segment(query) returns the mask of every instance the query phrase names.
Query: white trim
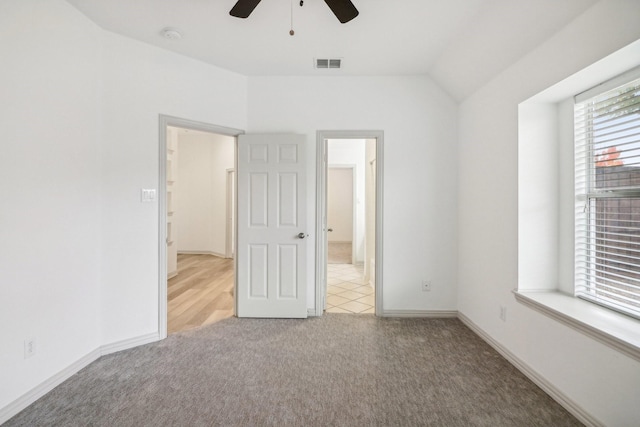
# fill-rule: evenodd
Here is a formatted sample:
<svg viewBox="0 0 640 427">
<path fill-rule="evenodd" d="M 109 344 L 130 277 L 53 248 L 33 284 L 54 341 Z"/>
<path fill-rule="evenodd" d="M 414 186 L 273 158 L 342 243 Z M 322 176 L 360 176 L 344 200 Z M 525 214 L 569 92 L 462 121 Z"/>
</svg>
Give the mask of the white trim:
<svg viewBox="0 0 640 427">
<path fill-rule="evenodd" d="M 16 415 L 84 368 L 91 364 L 102 356 L 146 344 L 158 341 L 160 338 L 158 332 L 145 335 L 101 346 L 95 349 L 36 386 L 6 406 L 0 409 L 0 425 Z"/>
<path fill-rule="evenodd" d="M 375 312 L 379 317 L 383 311 L 383 234 L 384 166 L 384 132 L 380 130 L 358 131 L 340 131 L 318 130 L 316 134 L 317 151 L 316 156 L 316 232 L 316 254 L 315 309 L 316 313 L 322 313 L 324 309 L 324 303 L 326 295 L 326 260 L 324 255 L 326 239 L 321 237 L 325 235 L 326 221 L 324 215 L 326 208 L 326 174 L 327 157 L 326 139 L 376 139 L 376 213 L 375 236 L 375 275 L 376 279 L 375 288 Z"/>
<path fill-rule="evenodd" d="M 307 312 L 308 317 L 318 317 L 318 315 L 315 308 L 309 308 L 308 307 Z"/>
<path fill-rule="evenodd" d="M 225 258 L 235 258 L 235 249 L 234 245 L 235 235 L 234 231 L 235 227 L 235 222 L 233 217 L 235 216 L 235 206 L 234 202 L 235 198 L 235 168 L 228 168 L 226 171 L 226 214 L 225 218 L 226 222 L 225 227 Z"/>
<path fill-rule="evenodd" d="M 326 253 L 328 244 L 327 239 L 323 237 L 327 228 L 326 209 L 325 210 L 327 196 L 326 179 L 326 168 L 328 161 L 328 155 L 323 138 L 318 131 L 316 138 L 316 236 L 315 285 L 315 304 L 314 311 L 317 313 L 322 313 L 326 307 L 324 290 L 327 274 L 327 264 Z"/>
<path fill-rule="evenodd" d="M 384 168 L 384 135 L 381 130 L 376 136 L 376 204 L 375 213 L 376 217 L 375 234 L 375 252 L 374 256 L 375 264 L 375 309 L 376 313 L 383 313 L 383 289 L 382 285 L 383 281 L 383 220 L 384 180 L 384 176 L 383 172 Z"/>
<path fill-rule="evenodd" d="M 177 253 L 179 254 L 192 255 L 210 255 L 215 256 L 221 258 L 227 258 L 227 255 L 212 251 L 195 251 L 181 250 Z"/>
<path fill-rule="evenodd" d="M 102 355 L 99 348 L 89 353 L 41 383 L 0 410 L 0 424 L 7 421 L 65 381 L 82 369 L 98 359 Z"/>
<path fill-rule="evenodd" d="M 517 301 L 578 331 L 640 362 L 640 320 L 625 315 L 578 298 L 556 292 L 513 291 Z"/>
<path fill-rule="evenodd" d="M 619 75 L 588 89 L 574 96 L 575 103 L 580 103 L 610 90 L 614 89 L 640 77 L 640 65 L 634 68 L 624 72 Z"/>
<path fill-rule="evenodd" d="M 582 407 L 570 398 L 549 381 L 538 373 L 527 364 L 494 339 L 477 325 L 462 313 L 458 313 L 458 317 L 464 324 L 492 347 L 520 371 L 552 398 L 580 421 L 587 426 L 596 427 L 602 427 L 605 425 L 591 415 Z"/>
<path fill-rule="evenodd" d="M 110 344 L 104 345 L 100 347 L 100 355 L 102 356 L 114 353 L 136 347 L 154 342 L 161 340 L 161 339 L 158 333 L 152 333 L 143 335 L 115 342 Z"/>
<path fill-rule="evenodd" d="M 385 317 L 412 318 L 458 318 L 458 310 L 385 310 L 378 316 Z"/>
<path fill-rule="evenodd" d="M 226 127 L 160 114 L 159 117 L 159 158 L 158 181 L 158 213 L 159 217 L 158 226 L 159 231 L 158 238 L 158 331 L 159 340 L 167 337 L 167 255 L 166 251 L 167 215 L 167 202 L 166 198 L 167 186 L 166 182 L 167 174 L 166 166 L 167 160 L 166 134 L 167 126 L 171 126 L 200 131 L 236 137 L 241 134 L 245 134 L 243 130 Z M 234 268 L 238 267 L 234 263 Z"/>
<path fill-rule="evenodd" d="M 158 281 L 158 332 L 161 338 L 167 337 L 167 300 L 168 296 L 167 283 L 168 278 L 167 253 L 167 180 L 167 133 L 168 119 L 161 115 L 159 119 L 159 160 L 158 183 L 158 204 L 159 226 L 158 245 Z"/>
</svg>

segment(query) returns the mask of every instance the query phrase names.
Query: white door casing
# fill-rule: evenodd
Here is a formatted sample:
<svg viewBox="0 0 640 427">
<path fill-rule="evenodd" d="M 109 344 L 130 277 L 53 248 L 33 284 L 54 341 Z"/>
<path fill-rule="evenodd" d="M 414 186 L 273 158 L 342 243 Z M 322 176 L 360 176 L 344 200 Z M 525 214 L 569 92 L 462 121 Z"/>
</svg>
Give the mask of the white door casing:
<svg viewBox="0 0 640 427">
<path fill-rule="evenodd" d="M 235 207 L 236 207 L 235 200 L 235 169 L 227 169 L 226 188 L 227 193 L 226 198 L 227 205 L 226 208 L 226 234 L 225 257 L 228 258 L 235 258 L 235 214 L 236 216 Z"/>
<path fill-rule="evenodd" d="M 370 164 L 375 168 L 376 181 L 375 186 L 375 267 L 375 310 L 376 316 L 385 316 L 383 300 L 383 222 L 384 178 L 383 174 L 384 168 L 384 132 L 377 130 L 364 131 L 326 130 L 318 130 L 316 134 L 316 216 L 317 220 L 315 225 L 316 233 L 316 263 L 315 310 L 313 311 L 316 316 L 321 316 L 326 304 L 327 280 L 327 202 L 327 188 L 326 184 L 328 163 L 328 139 L 375 139 L 376 161 Z"/>
<path fill-rule="evenodd" d="M 307 318 L 306 281 L 306 269 L 308 250 L 308 234 L 306 214 L 305 182 L 306 178 L 305 161 L 306 137 L 302 135 L 269 134 L 265 135 L 240 135 L 238 139 L 237 178 L 238 191 L 237 256 L 237 278 L 236 313 L 238 317 Z"/>
<path fill-rule="evenodd" d="M 220 126 L 161 114 L 159 118 L 159 158 L 158 183 L 158 212 L 159 218 L 158 243 L 158 335 L 161 340 L 167 337 L 167 246 L 166 242 L 167 236 L 167 142 L 167 130 L 169 126 L 177 127 L 236 137 L 244 132 L 243 130 Z"/>
</svg>

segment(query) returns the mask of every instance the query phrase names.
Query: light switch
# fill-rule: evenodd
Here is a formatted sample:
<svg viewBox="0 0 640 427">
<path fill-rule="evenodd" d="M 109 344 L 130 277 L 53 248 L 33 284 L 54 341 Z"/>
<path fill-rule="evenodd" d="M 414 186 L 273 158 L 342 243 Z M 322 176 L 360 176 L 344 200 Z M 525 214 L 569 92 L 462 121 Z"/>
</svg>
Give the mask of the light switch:
<svg viewBox="0 0 640 427">
<path fill-rule="evenodd" d="M 141 192 L 141 202 L 152 202 L 156 200 L 156 189 L 142 189 Z"/>
</svg>

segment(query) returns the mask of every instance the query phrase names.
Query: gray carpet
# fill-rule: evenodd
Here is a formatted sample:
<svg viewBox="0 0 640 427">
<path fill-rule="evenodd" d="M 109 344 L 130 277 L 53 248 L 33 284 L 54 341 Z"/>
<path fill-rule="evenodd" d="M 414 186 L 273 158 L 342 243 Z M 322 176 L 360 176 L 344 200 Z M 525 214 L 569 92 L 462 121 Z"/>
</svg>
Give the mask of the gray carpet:
<svg viewBox="0 0 640 427">
<path fill-rule="evenodd" d="M 554 426 L 582 425 L 457 319 L 387 319 L 366 315 L 329 314 L 319 318 L 295 320 L 228 319 L 197 330 L 173 335 L 163 341 L 100 358 L 9 421 L 6 426 Z"/>
</svg>

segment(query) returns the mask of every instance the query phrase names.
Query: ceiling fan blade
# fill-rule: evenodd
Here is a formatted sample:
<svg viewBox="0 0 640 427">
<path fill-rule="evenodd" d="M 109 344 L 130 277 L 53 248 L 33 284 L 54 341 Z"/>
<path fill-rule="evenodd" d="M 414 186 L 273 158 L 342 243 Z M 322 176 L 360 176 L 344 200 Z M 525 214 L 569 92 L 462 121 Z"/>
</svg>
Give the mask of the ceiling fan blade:
<svg viewBox="0 0 640 427">
<path fill-rule="evenodd" d="M 350 0 L 325 0 L 326 3 L 341 23 L 346 23 L 358 16 L 359 12 Z"/>
<path fill-rule="evenodd" d="M 247 18 L 253 11 L 260 2 L 262 0 L 238 0 L 237 2 L 231 10 L 230 15 L 235 17 L 242 18 Z"/>
</svg>

